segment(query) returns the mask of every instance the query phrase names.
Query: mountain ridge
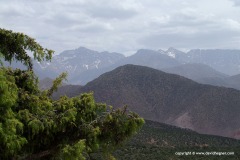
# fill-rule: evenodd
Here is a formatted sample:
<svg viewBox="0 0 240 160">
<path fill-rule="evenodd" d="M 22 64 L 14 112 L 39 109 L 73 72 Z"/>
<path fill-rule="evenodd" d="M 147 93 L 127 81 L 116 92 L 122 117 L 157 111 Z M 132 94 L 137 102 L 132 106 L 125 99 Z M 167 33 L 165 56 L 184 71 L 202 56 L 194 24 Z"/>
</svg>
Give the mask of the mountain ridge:
<svg viewBox="0 0 240 160">
<path fill-rule="evenodd" d="M 64 51 L 58 55 L 54 56 L 51 62 L 41 62 L 33 61 L 34 65 L 33 67 L 35 72 L 39 77 L 41 79 L 48 77 L 52 79 L 56 78 L 61 73 L 67 71 L 68 73 L 68 82 L 71 84 L 77 84 L 84 85 L 93 80 L 102 74 L 123 65 L 130 64 L 141 65 L 165 71 L 166 68 L 181 68 L 184 64 L 190 72 L 195 68 L 188 65 L 189 64 L 197 63 L 211 67 L 207 70 L 204 71 L 204 67 L 198 67 L 198 70 L 203 72 L 197 76 L 202 76 L 197 79 L 180 72 L 173 71 L 172 73 L 181 75 L 201 83 L 240 89 L 240 82 L 231 78 L 214 77 L 212 76 L 218 72 L 231 76 L 233 73 L 240 74 L 240 50 L 204 49 L 206 50 L 196 49 L 191 50 L 186 53 L 171 47 L 165 51 L 161 50 L 156 51 L 148 49 L 140 49 L 133 55 L 126 57 L 119 53 L 114 52 L 110 53 L 106 51 L 102 52 L 95 51 L 84 47 L 80 47 L 76 49 Z M 213 75 L 205 77 L 211 69 L 216 71 Z M 22 64 L 17 64 L 13 63 L 14 68 L 23 68 Z"/>
<path fill-rule="evenodd" d="M 138 113 L 142 116 L 147 119 L 192 129 L 198 132 L 217 135 L 233 137 L 240 129 L 240 121 L 239 117 L 240 109 L 240 91 L 233 89 L 208 85 L 200 84 L 184 77 L 167 73 L 154 69 L 148 67 L 132 65 L 126 65 L 106 73 L 84 86 L 73 95 L 77 95 L 81 93 L 93 91 L 96 99 L 99 102 L 103 102 L 116 107 L 120 107 L 127 104 L 131 110 Z M 235 135 L 236 137 L 240 135 Z"/>
</svg>

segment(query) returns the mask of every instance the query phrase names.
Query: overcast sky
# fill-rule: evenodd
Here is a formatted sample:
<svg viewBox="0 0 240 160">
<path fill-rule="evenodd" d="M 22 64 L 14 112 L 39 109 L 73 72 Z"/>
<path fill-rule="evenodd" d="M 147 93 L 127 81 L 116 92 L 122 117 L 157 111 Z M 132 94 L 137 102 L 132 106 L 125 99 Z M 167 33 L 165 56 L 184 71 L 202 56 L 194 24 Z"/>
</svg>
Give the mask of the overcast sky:
<svg viewBox="0 0 240 160">
<path fill-rule="evenodd" d="M 54 50 L 58 53 L 68 49 L 75 49 L 82 46 L 99 51 L 107 51 L 124 53 L 126 55 L 132 53 L 141 48 L 152 49 L 165 49 L 172 47 L 185 51 L 186 50 L 197 48 L 217 48 L 240 49 L 240 0 L 143 0 L 68 0 L 64 1 L 56 0 L 0 0 L 0 27 L 27 34 L 36 39 L 43 46 Z"/>
</svg>

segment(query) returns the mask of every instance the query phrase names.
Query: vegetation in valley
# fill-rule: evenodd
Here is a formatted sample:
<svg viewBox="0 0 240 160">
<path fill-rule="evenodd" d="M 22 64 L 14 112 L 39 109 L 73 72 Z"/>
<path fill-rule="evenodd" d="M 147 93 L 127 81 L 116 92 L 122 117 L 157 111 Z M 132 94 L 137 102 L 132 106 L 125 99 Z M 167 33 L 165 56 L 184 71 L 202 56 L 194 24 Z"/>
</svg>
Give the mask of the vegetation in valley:
<svg viewBox="0 0 240 160">
<path fill-rule="evenodd" d="M 171 160 L 190 160 L 194 159 L 199 160 L 235 160 L 240 159 L 240 140 L 229 138 L 217 136 L 209 135 L 205 135 L 192 131 L 188 129 L 184 129 L 160 123 L 151 121 L 146 121 L 145 125 L 144 125 L 139 133 L 131 139 L 131 141 L 127 142 L 125 146 L 113 153 L 117 159 L 122 160 L 128 159 L 137 160 Z M 206 153 L 208 152 L 234 152 L 234 155 L 195 155 L 197 154 Z M 185 153 L 185 155 L 175 155 L 180 153 L 178 152 Z"/>
</svg>

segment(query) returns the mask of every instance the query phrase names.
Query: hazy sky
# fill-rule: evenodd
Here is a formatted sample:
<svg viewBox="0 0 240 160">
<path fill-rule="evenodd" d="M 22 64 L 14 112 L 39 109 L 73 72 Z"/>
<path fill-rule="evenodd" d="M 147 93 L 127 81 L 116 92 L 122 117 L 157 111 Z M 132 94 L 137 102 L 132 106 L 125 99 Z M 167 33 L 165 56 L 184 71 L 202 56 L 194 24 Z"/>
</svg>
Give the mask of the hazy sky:
<svg viewBox="0 0 240 160">
<path fill-rule="evenodd" d="M 165 49 L 172 47 L 182 50 L 186 50 L 194 48 L 219 48 L 240 49 L 240 0 L 144 0 L 68 0 L 64 1 L 56 0 L 0 0 L 0 27 L 3 28 L 25 33 L 33 37 L 43 46 L 54 50 L 58 53 L 68 49 L 74 49 L 83 46 L 95 50 L 102 51 L 106 50 L 128 54 L 132 53 L 141 48 L 154 49 Z"/>
</svg>

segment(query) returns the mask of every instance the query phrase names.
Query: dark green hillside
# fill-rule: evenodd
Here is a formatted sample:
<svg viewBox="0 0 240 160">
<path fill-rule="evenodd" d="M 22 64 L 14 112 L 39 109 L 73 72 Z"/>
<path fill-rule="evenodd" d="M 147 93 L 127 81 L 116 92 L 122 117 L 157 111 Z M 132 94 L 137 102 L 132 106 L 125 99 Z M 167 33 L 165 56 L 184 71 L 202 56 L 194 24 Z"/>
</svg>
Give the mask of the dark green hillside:
<svg viewBox="0 0 240 160">
<path fill-rule="evenodd" d="M 194 159 L 215 160 L 229 160 L 227 159 L 235 160 L 240 159 L 240 141 L 235 139 L 199 134 L 193 131 L 179 128 L 155 122 L 150 121 L 146 121 L 146 123 L 138 134 L 132 138 L 132 140 L 123 147 L 115 152 L 115 156 L 120 160 L 130 159 L 133 160 L 167 160 L 171 159 L 174 160 L 183 159 L 190 160 Z M 210 151 L 223 152 L 234 152 L 234 156 L 216 156 L 211 155 L 207 156 L 202 156 L 184 155 L 180 156 L 174 154 L 177 152 L 212 152 Z"/>
<path fill-rule="evenodd" d="M 78 89 L 75 88 L 76 93 L 66 94 L 72 96 L 77 95 L 83 92 L 88 92 L 93 91 L 97 101 L 102 102 L 118 107 L 120 107 L 127 104 L 131 110 L 138 113 L 146 119 L 161 122 L 194 130 L 200 133 L 204 133 L 239 138 L 240 136 L 238 132 L 240 128 L 240 91 L 233 89 L 200 84 L 178 75 L 170 74 L 154 69 L 146 67 L 133 65 L 125 65 L 102 75 L 98 78 L 90 82 L 86 85 Z"/>
</svg>

